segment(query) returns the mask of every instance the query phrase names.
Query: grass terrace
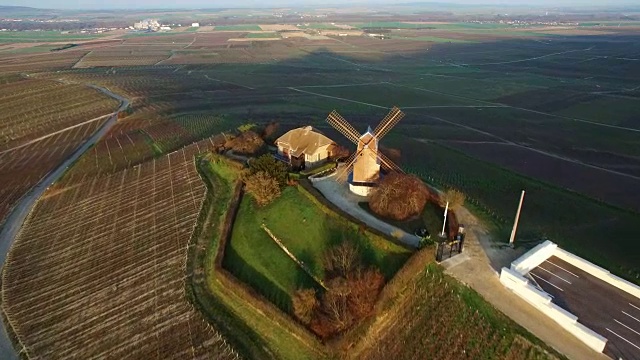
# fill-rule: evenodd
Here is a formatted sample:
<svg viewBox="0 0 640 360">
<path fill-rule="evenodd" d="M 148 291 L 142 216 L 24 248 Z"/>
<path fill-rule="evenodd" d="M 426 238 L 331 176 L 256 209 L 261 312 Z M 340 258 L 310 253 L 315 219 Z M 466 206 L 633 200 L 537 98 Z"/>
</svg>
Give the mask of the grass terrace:
<svg viewBox="0 0 640 360">
<path fill-rule="evenodd" d="M 411 254 L 409 250 L 372 234 L 359 231 L 356 225 L 331 212 L 315 201 L 303 189 L 288 186 L 277 200 L 263 208 L 259 208 L 250 196 L 244 196 L 234 224 L 232 236 L 226 250 L 223 266 L 243 281 L 250 285 L 285 311 L 290 311 L 292 293 L 299 288 L 319 288 L 321 287 L 281 250 L 260 226 L 263 222 L 284 244 L 294 255 L 308 266 L 314 275 L 320 278 L 324 277 L 322 259 L 324 251 L 346 238 L 353 240 L 358 244 L 364 263 L 379 268 L 387 279 L 391 278 Z"/>
</svg>

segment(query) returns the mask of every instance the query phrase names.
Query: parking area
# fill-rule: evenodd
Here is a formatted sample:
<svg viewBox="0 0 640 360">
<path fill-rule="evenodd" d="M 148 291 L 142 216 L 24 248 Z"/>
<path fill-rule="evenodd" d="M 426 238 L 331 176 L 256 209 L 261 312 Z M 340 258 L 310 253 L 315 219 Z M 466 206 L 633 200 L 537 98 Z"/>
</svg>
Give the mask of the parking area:
<svg viewBox="0 0 640 360">
<path fill-rule="evenodd" d="M 578 317 L 578 321 L 608 339 L 604 353 L 615 359 L 634 360 L 640 360 L 640 300 L 632 295 L 617 288 L 566 262 L 553 256 L 528 273 L 530 279 L 542 289 L 553 297 L 553 302 Z"/>
</svg>

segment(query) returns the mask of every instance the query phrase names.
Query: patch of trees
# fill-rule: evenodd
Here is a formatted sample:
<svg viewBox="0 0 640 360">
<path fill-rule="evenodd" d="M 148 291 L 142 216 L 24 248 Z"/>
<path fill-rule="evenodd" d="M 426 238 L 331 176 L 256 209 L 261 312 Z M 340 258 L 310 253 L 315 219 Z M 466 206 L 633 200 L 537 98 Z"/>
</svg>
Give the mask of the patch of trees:
<svg viewBox="0 0 640 360">
<path fill-rule="evenodd" d="M 249 167 L 243 178 L 246 192 L 250 194 L 259 206 L 263 206 L 267 205 L 280 196 L 281 192 L 281 188 L 287 184 L 288 174 L 288 166 L 282 162 L 277 160 L 269 154 L 268 154 L 249 160 Z"/>
<path fill-rule="evenodd" d="M 260 172 L 246 176 L 244 180 L 245 184 L 245 191 L 251 195 L 252 195 L 258 205 L 263 206 L 267 205 L 280 196 L 280 187 L 277 180 L 264 171 L 258 171 Z"/>
<path fill-rule="evenodd" d="M 430 197 L 430 193 L 425 184 L 417 177 L 412 175 L 397 173 L 390 173 L 384 177 L 370 195 L 369 206 L 374 213 L 385 218 L 401 221 L 407 220 L 421 214 L 426 204 Z"/>
<path fill-rule="evenodd" d="M 225 146 L 226 148 L 230 149 L 235 153 L 247 155 L 253 155 L 264 149 L 265 143 L 260 135 L 254 131 L 249 130 L 241 132 L 237 137 L 230 140 Z"/>
<path fill-rule="evenodd" d="M 324 254 L 323 263 L 325 270 L 325 286 L 329 289 L 319 294 L 313 289 L 301 289 L 295 292 L 293 299 L 293 311 L 296 318 L 310 329 L 322 339 L 328 339 L 345 331 L 372 313 L 379 294 L 385 283 L 385 279 L 377 268 L 367 268 L 363 265 L 360 255 L 360 250 L 351 240 L 344 240 L 342 243 L 331 248 Z"/>
</svg>

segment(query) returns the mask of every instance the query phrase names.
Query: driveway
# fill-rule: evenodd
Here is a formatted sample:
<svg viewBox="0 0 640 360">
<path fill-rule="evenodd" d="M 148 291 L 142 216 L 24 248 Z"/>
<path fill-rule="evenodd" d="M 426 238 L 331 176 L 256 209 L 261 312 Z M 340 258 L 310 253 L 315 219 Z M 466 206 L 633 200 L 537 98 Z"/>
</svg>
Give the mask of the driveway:
<svg viewBox="0 0 640 360">
<path fill-rule="evenodd" d="M 317 189 L 331 202 L 346 213 L 358 219 L 373 228 L 387 234 L 391 234 L 397 230 L 402 230 L 385 222 L 380 220 L 363 209 L 357 203 L 367 201 L 367 198 L 356 195 L 349 191 L 347 182 L 341 183 L 335 180 L 335 172 L 333 174 L 323 178 L 315 179 L 311 179 L 313 186 Z M 418 247 L 420 238 L 412 234 L 407 233 L 403 231 L 403 235 L 399 240 L 406 244 L 414 247 Z"/>
</svg>

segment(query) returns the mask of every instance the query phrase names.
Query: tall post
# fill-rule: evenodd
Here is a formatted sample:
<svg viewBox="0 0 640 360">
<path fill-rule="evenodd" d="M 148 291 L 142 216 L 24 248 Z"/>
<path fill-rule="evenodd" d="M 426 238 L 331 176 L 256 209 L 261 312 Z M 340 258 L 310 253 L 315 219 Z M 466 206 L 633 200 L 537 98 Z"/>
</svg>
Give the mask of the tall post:
<svg viewBox="0 0 640 360">
<path fill-rule="evenodd" d="M 449 202 L 447 202 L 446 205 L 444 213 L 444 218 L 442 230 L 441 235 L 441 237 L 444 237 L 445 235 L 445 227 L 447 219 L 448 210 Z"/>
<path fill-rule="evenodd" d="M 513 227 L 510 238 L 509 243 L 511 245 L 513 245 L 515 238 L 516 233 L 520 215 L 525 193 L 524 189 L 522 191 L 518 208 L 516 214 Z"/>
</svg>

